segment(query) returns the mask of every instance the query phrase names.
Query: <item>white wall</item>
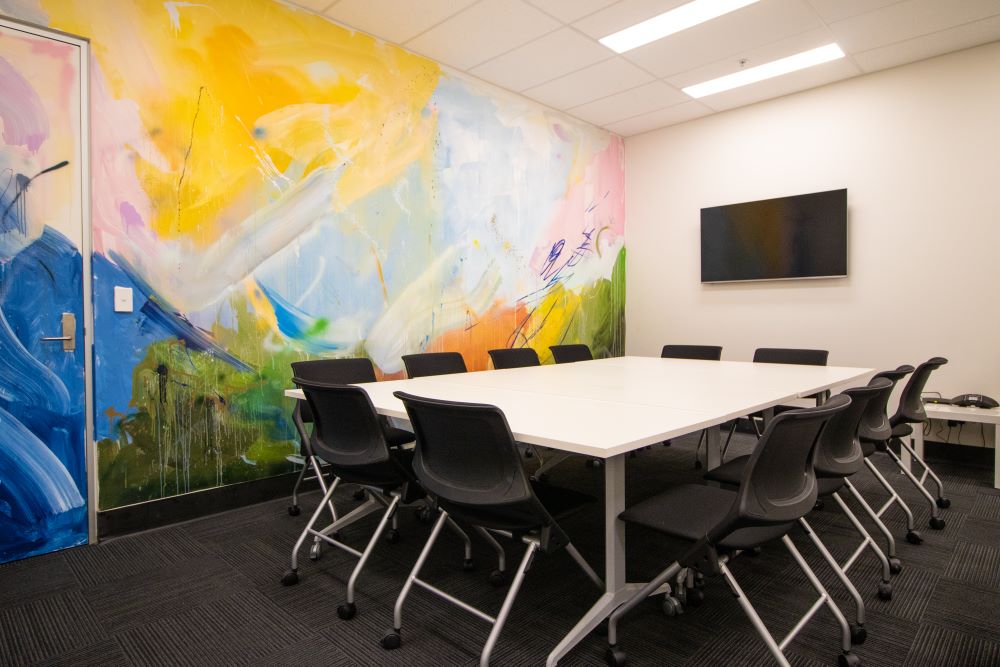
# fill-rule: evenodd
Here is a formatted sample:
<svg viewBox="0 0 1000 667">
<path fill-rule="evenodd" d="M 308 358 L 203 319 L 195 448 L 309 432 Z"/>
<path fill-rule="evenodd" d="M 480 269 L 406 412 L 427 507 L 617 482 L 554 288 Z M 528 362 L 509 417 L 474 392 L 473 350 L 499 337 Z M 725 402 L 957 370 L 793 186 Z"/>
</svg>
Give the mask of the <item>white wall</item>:
<svg viewBox="0 0 1000 667">
<path fill-rule="evenodd" d="M 1000 399 L 1000 75 L 1000 43 L 994 43 L 655 131 L 626 140 L 627 242 L 627 353 L 656 356 L 664 342 L 722 344 L 724 359 L 749 360 L 757 346 L 814 347 L 830 349 L 830 364 L 885 368 L 944 355 L 951 362 L 933 376 L 927 388 L 947 395 L 981 391 Z M 849 278 L 714 285 L 700 285 L 699 212 L 702 207 L 833 189 L 848 188 L 849 222 Z"/>
</svg>

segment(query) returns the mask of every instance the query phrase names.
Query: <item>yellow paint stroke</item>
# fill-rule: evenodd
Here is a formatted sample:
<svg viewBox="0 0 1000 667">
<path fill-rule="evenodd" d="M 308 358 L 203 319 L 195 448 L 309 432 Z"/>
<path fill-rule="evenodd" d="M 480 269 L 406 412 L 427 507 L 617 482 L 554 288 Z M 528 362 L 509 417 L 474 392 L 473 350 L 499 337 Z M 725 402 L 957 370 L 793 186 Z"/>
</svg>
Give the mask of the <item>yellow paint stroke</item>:
<svg viewBox="0 0 1000 667">
<path fill-rule="evenodd" d="M 266 297 L 253 277 L 248 277 L 243 280 L 244 288 L 246 292 L 247 298 L 255 314 L 256 319 L 254 320 L 259 330 L 266 330 L 279 331 L 278 326 L 277 317 L 272 304 Z"/>
<path fill-rule="evenodd" d="M 378 255 L 377 250 L 373 248 L 372 251 L 383 295 L 384 302 L 387 306 L 389 302 L 388 292 L 384 276 L 382 264 Z"/>
<path fill-rule="evenodd" d="M 430 163 L 437 118 L 426 108 L 441 74 L 437 64 L 359 33 L 353 33 L 313 14 L 262 0 L 212 0 L 194 3 L 166 3 L 149 0 L 102 0 L 99 4 L 66 0 L 42 0 L 54 27 L 92 39 L 94 53 L 115 98 L 134 101 L 149 142 L 165 160 L 166 168 L 136 158 L 136 173 L 153 206 L 152 229 L 163 239 L 183 237 L 201 247 L 211 243 L 270 200 L 278 198 L 295 183 L 319 167 L 344 165 L 342 176 L 330 199 L 330 211 L 340 211 L 370 192 L 396 180 L 412 162 Z"/>
</svg>

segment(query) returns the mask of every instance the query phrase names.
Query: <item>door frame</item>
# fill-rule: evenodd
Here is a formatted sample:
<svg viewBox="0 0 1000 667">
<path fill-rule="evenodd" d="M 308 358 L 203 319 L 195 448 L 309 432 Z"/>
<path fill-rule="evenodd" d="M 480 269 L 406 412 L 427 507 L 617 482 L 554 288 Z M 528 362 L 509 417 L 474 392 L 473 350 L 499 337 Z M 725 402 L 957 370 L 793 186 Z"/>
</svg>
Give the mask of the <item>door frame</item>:
<svg viewBox="0 0 1000 667">
<path fill-rule="evenodd" d="M 98 490 L 96 447 L 94 439 L 94 421 L 93 330 L 92 263 L 92 220 L 90 142 L 91 137 L 90 108 L 90 42 L 86 38 L 42 27 L 0 15 L 0 26 L 5 28 L 64 43 L 77 47 L 80 88 L 80 107 L 79 112 L 81 136 L 75 159 L 80 166 L 79 175 L 81 182 L 81 229 L 82 286 L 84 365 L 85 415 L 84 444 L 87 484 L 88 543 L 97 543 L 97 512 Z"/>
</svg>

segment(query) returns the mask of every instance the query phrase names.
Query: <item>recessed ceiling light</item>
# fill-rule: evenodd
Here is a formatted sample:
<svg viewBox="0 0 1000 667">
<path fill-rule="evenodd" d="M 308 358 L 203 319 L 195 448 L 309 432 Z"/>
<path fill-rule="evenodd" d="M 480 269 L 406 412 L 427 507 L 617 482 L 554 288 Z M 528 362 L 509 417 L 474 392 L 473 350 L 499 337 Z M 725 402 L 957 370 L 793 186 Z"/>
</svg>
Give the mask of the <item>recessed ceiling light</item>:
<svg viewBox="0 0 1000 667">
<path fill-rule="evenodd" d="M 821 47 L 800 53 L 694 85 L 681 89 L 688 95 L 694 98 L 699 98 L 786 74 L 841 58 L 846 55 L 835 42 Z"/>
<path fill-rule="evenodd" d="M 600 39 L 599 42 L 617 52 L 622 53 L 726 14 L 759 1 L 760 0 L 696 0 Z"/>
</svg>

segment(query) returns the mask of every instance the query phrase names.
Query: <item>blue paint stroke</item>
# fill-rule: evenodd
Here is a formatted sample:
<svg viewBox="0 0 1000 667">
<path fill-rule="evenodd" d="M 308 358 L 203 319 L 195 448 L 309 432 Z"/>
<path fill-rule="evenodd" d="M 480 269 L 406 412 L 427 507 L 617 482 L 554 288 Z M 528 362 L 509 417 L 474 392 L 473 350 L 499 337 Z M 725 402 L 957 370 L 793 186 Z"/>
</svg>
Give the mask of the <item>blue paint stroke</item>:
<svg viewBox="0 0 1000 667">
<path fill-rule="evenodd" d="M 279 331 L 284 335 L 302 344 L 310 352 L 317 353 L 334 350 L 343 349 L 344 345 L 332 342 L 319 341 L 311 332 L 317 320 L 279 295 L 277 292 L 258 283 L 258 287 L 270 303 L 274 311 Z"/>
</svg>

